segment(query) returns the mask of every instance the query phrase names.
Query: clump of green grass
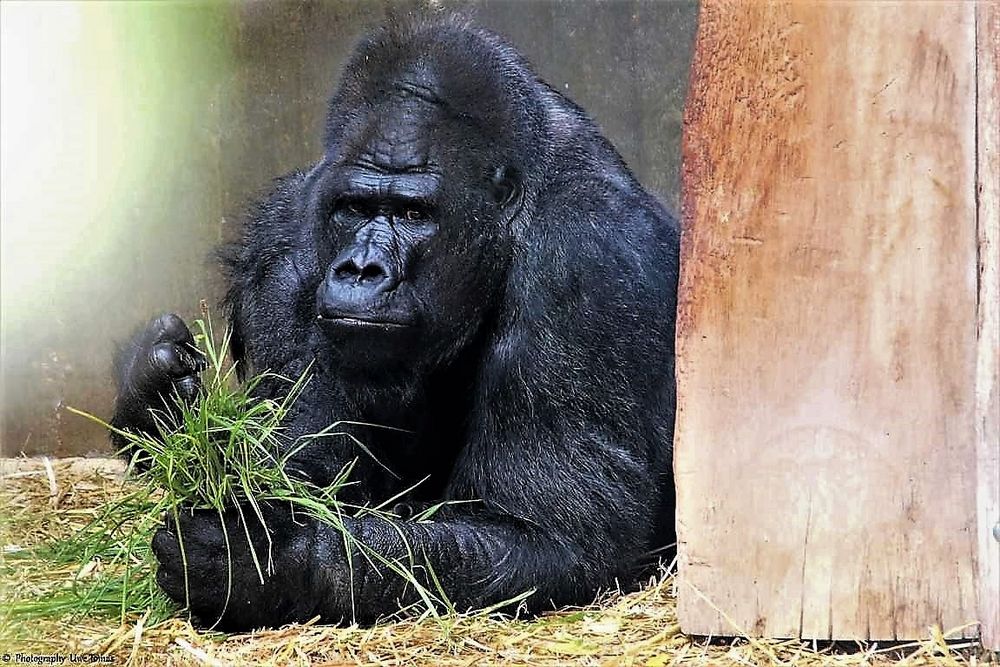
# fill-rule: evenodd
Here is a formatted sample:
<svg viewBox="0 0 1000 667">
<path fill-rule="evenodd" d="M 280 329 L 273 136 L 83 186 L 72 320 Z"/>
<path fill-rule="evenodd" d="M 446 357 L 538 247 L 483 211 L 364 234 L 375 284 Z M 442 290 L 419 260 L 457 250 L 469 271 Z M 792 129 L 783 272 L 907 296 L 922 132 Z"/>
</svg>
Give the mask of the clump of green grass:
<svg viewBox="0 0 1000 667">
<path fill-rule="evenodd" d="M 347 438 L 370 455 L 362 443 L 340 427 L 354 422 L 336 422 L 321 432 L 290 442 L 281 424 L 309 380 L 308 371 L 296 380 L 265 372 L 240 385 L 234 364 L 229 361 L 229 334 L 216 344 L 210 319 L 196 321 L 196 343 L 209 362 L 199 397 L 190 403 L 177 399 L 175 411 L 153 412 L 158 434 L 147 434 L 118 429 L 92 415 L 70 408 L 73 412 L 97 422 L 122 437 L 133 454 L 130 483 L 133 490 L 103 508 L 89 525 L 71 538 L 28 550 L 23 556 L 60 564 L 81 563 L 81 570 L 71 586 L 45 592 L 34 599 L 15 602 L 7 611 L 21 617 L 94 614 L 116 614 L 122 619 L 149 612 L 150 623 L 167 618 L 178 611 L 155 585 L 156 561 L 149 544 L 164 515 L 175 516 L 191 508 L 223 512 L 234 508 L 241 516 L 244 535 L 225 535 L 228 550 L 233 539 L 247 539 L 259 579 L 267 577 L 272 566 L 270 542 L 266 554 L 256 553 L 248 532 L 246 514 L 253 514 L 266 527 L 262 504 L 277 501 L 340 530 L 347 554 L 359 553 L 374 566 L 401 576 L 417 591 L 426 611 L 436 615 L 436 609 L 454 610 L 441 589 L 430 591 L 414 575 L 412 553 L 407 564 L 386 558 L 358 540 L 345 526 L 343 517 L 370 514 L 392 517 L 382 509 L 395 500 L 395 496 L 376 507 L 353 507 L 338 501 L 337 494 L 349 481 L 352 465 L 345 466 L 330 484 L 322 487 L 286 473 L 286 464 L 300 449 L 316 438 Z M 280 400 L 253 395 L 262 381 L 285 383 L 289 387 Z M 100 563 L 100 571 L 95 577 L 93 563 Z M 427 519 L 432 512 L 426 512 L 417 519 Z"/>
<path fill-rule="evenodd" d="M 156 563 L 149 542 L 168 506 L 162 494 L 142 485 L 128 484 L 122 496 L 98 509 L 92 519 L 76 533 L 63 539 L 54 540 L 6 555 L 9 568 L 33 566 L 42 561 L 54 572 L 75 566 L 76 572 L 69 582 L 59 577 L 40 586 L 33 595 L 5 603 L 5 612 L 13 619 L 33 619 L 82 616 L 117 617 L 122 621 L 147 613 L 150 624 L 162 621 L 176 614 L 179 608 L 158 589 L 153 574 Z"/>
</svg>

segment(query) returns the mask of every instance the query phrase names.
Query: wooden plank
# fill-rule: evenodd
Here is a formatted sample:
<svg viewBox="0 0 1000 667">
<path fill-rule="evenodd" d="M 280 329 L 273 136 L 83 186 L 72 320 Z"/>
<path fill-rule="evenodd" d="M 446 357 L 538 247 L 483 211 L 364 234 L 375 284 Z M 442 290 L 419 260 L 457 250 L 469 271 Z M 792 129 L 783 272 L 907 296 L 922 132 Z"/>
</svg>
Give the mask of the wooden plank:
<svg viewBox="0 0 1000 667">
<path fill-rule="evenodd" d="M 984 646 L 1000 651 L 1000 385 L 997 380 L 1000 375 L 1000 5 L 983 2 L 977 8 L 977 83 L 978 261 L 978 282 L 976 412 L 979 481 L 977 491 L 979 557 L 977 570 L 981 635 Z"/>
<path fill-rule="evenodd" d="M 932 624 L 968 637 L 977 633 L 976 550 L 976 318 L 975 91 L 975 5 L 971 3 L 751 3 L 713 0 L 703 3 L 685 122 L 683 190 L 684 228 L 678 335 L 678 412 L 675 465 L 678 489 L 679 613 L 683 630 L 691 633 L 849 639 L 923 638 Z"/>
</svg>

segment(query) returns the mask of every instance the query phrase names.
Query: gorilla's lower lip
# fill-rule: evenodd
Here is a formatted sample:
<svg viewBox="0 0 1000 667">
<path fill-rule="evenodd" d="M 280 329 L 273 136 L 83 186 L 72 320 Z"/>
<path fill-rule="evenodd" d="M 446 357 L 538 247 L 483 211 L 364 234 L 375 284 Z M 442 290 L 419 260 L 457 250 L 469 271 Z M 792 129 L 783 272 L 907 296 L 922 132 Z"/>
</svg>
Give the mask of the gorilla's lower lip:
<svg viewBox="0 0 1000 667">
<path fill-rule="evenodd" d="M 321 325 L 330 325 L 361 328 L 396 329 L 407 328 L 411 326 L 409 323 L 387 320 L 370 319 L 346 316 L 328 317 L 318 316 L 317 319 Z"/>
</svg>

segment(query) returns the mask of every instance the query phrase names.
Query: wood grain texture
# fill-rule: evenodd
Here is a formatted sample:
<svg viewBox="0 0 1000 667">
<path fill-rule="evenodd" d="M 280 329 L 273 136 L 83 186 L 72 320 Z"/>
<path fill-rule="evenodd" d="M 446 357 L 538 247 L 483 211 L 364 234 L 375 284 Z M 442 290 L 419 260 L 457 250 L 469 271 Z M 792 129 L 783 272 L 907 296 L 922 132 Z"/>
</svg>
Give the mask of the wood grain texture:
<svg viewBox="0 0 1000 667">
<path fill-rule="evenodd" d="M 847 639 L 923 638 L 932 624 L 968 637 L 977 633 L 976 436 L 977 297 L 975 4 L 969 3 L 755 3 L 713 1 L 703 3 L 685 122 L 683 182 L 684 228 L 678 331 L 678 412 L 675 469 L 678 488 L 679 610 L 682 628 L 689 633 Z"/>
<path fill-rule="evenodd" d="M 981 634 L 983 645 L 1000 651 L 1000 381 L 1000 227 L 1000 6 L 992 2 L 981 2 L 977 14 L 977 177 L 978 284 L 976 408 L 977 451 L 979 482 L 977 488 L 979 556 L 977 569 Z M 999 530 L 994 537 L 994 525 Z"/>
</svg>

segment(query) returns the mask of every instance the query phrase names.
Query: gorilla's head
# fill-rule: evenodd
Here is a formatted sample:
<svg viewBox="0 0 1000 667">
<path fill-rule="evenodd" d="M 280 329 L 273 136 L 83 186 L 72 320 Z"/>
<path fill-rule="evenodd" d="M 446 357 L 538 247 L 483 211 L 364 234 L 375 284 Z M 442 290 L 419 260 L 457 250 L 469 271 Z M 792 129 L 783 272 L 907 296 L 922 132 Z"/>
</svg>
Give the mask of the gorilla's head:
<svg viewBox="0 0 1000 667">
<path fill-rule="evenodd" d="M 351 62 L 331 102 L 325 156 L 314 172 L 310 209 L 322 279 L 316 294 L 316 320 L 344 364 L 371 373 L 385 367 L 440 366 L 465 348 L 493 315 L 506 281 L 513 241 L 511 225 L 524 204 L 524 178 L 530 171 L 528 154 L 517 138 L 529 135 L 533 111 L 509 96 L 502 81 L 509 64 L 486 44 L 493 36 L 484 32 L 470 43 L 468 30 L 442 31 L 439 23 L 432 33 L 412 26 L 402 33 L 388 29 L 371 37 Z M 463 39 L 461 50 L 448 43 L 448 39 Z"/>
</svg>

